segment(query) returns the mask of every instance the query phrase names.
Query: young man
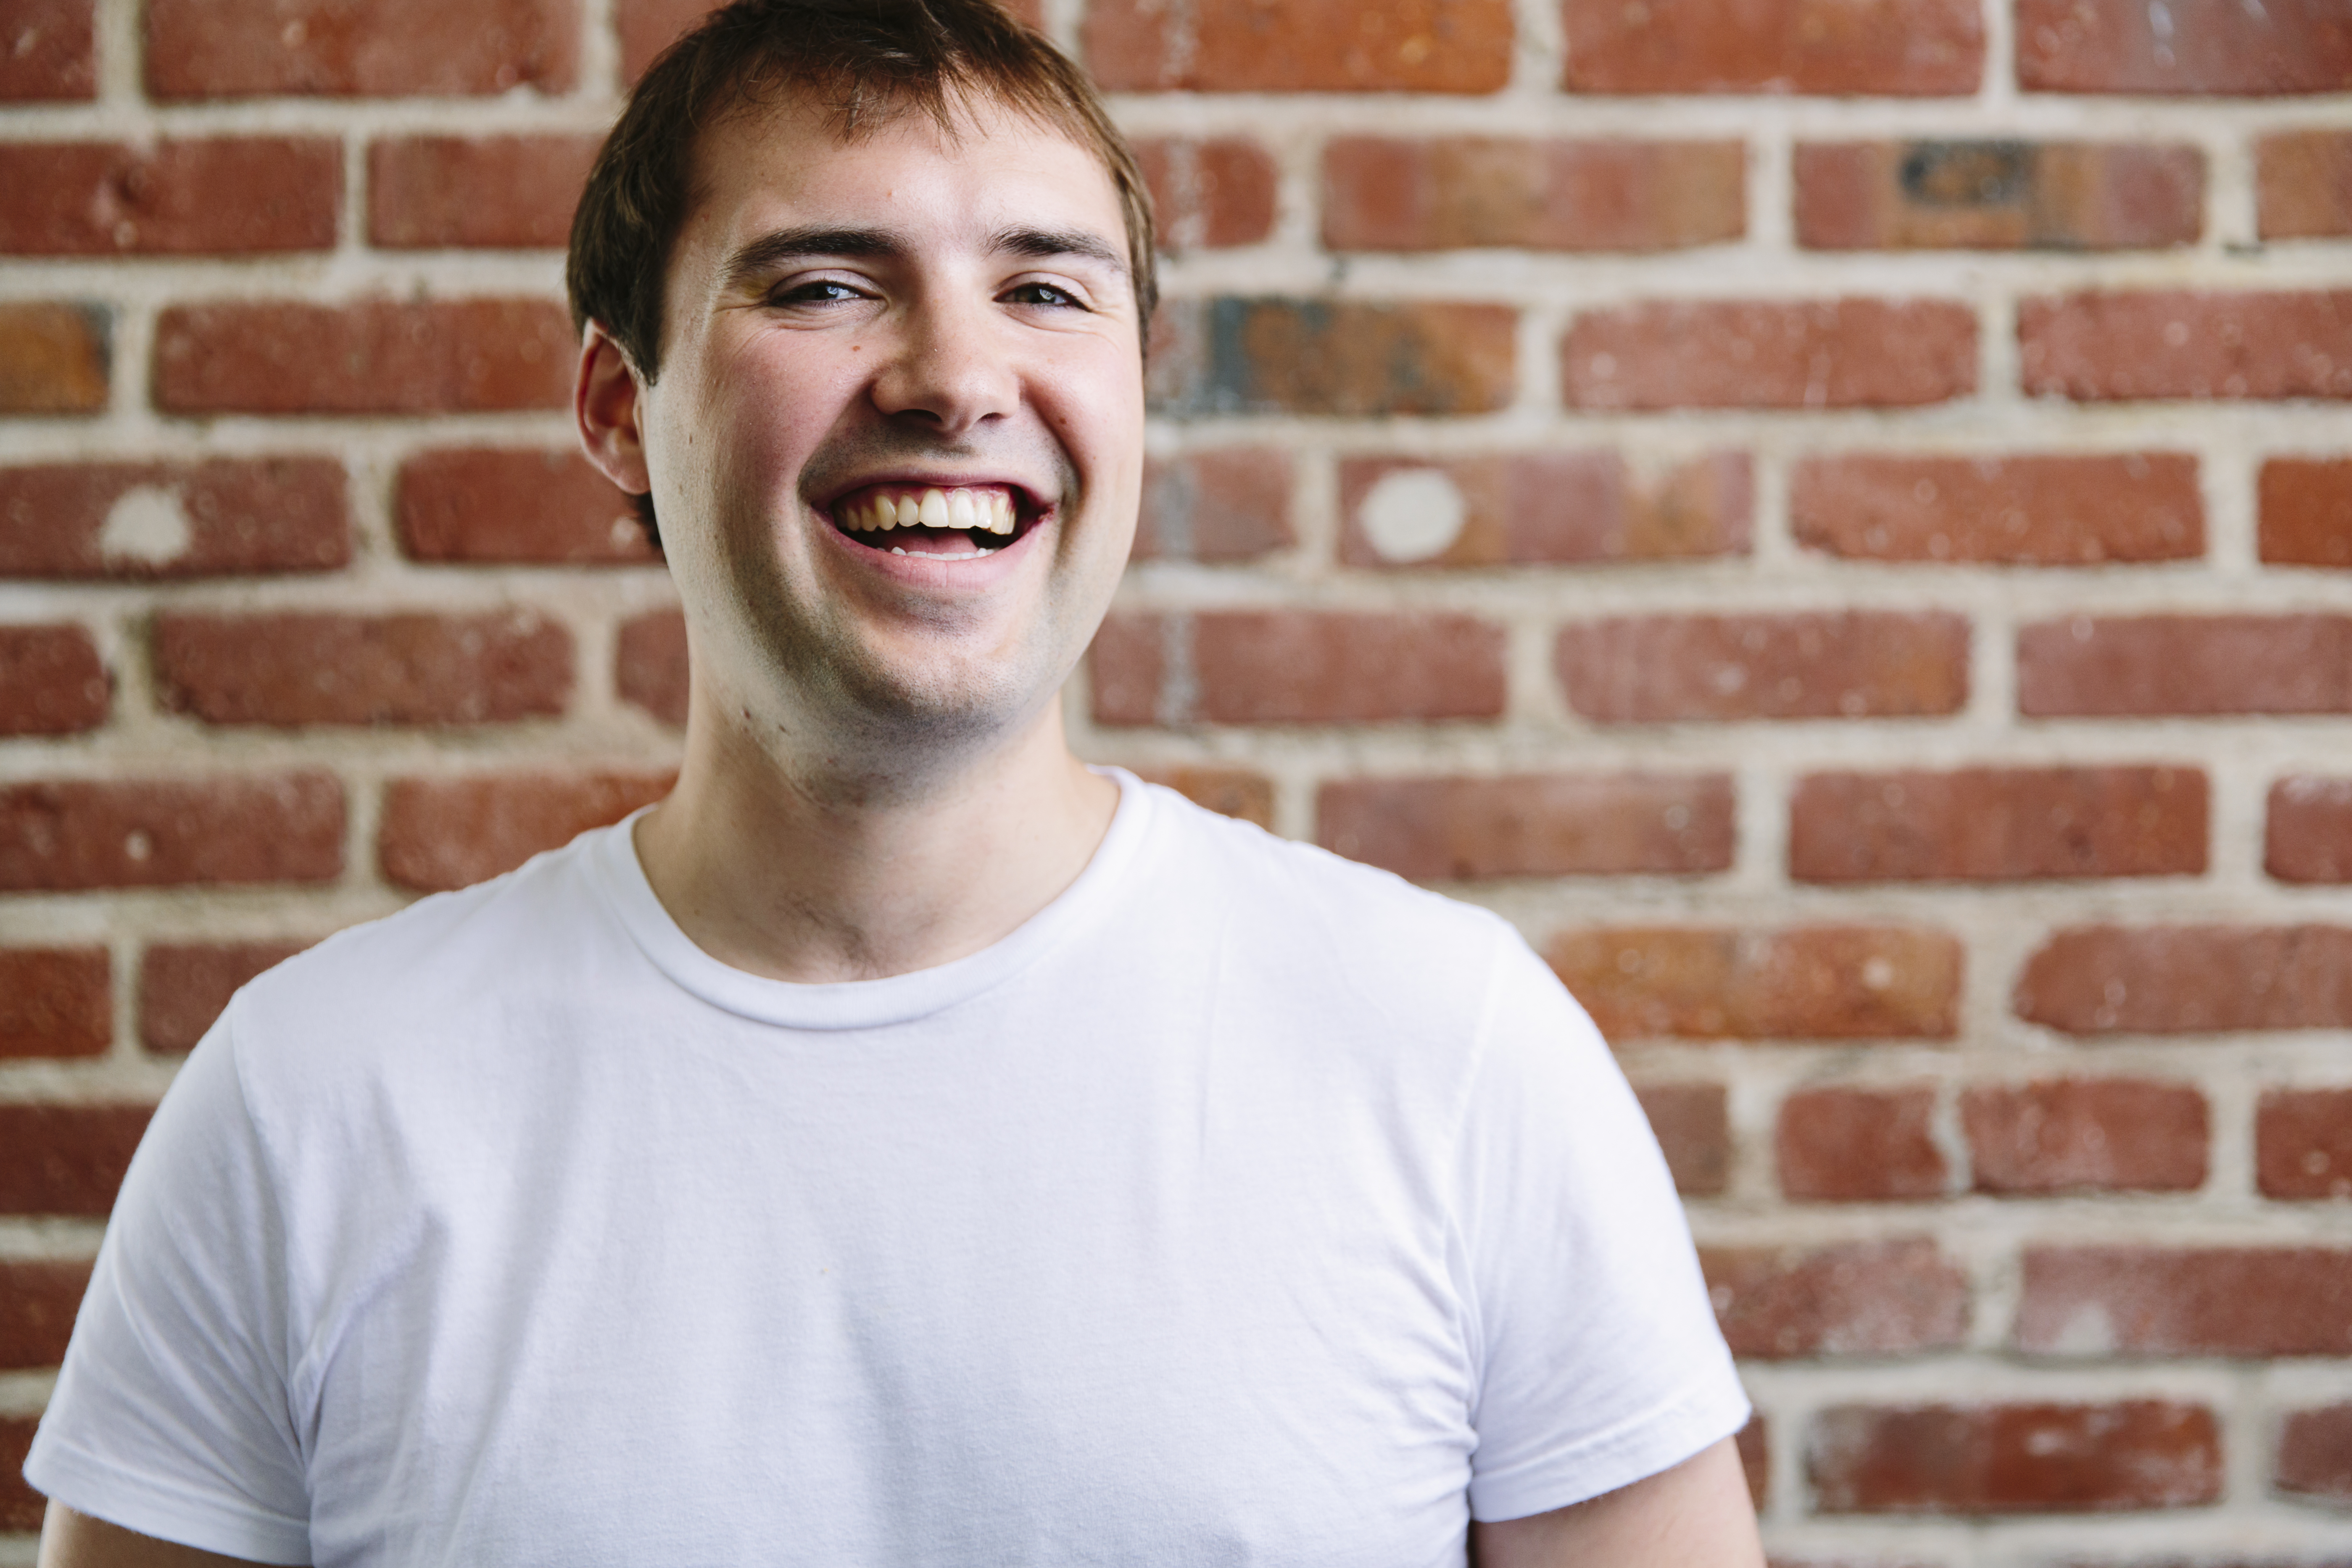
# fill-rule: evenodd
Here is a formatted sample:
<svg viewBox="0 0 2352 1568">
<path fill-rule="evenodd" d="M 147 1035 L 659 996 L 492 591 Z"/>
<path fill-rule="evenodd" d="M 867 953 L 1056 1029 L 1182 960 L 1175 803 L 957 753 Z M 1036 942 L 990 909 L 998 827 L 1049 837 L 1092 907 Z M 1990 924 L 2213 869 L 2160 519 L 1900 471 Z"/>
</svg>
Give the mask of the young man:
<svg viewBox="0 0 2352 1568">
<path fill-rule="evenodd" d="M 43 1563 L 297 1563 L 1326 1564 L 1757 1568 L 1762 1559 L 1729 1436 L 1747 1414 L 1656 1149 L 1591 1025 L 1504 923 L 1078 763 L 1064 744 L 1056 698 L 1113 594 L 1139 507 L 1150 226 L 1132 163 L 1075 70 L 980 0 L 749 0 L 656 66 L 614 132 L 574 229 L 579 426 L 594 461 L 656 520 L 688 614 L 694 685 L 679 785 L 660 806 L 496 881 L 328 942 L 243 992 L 176 1081 L 126 1186 L 28 1475 L 54 1498 Z"/>
</svg>

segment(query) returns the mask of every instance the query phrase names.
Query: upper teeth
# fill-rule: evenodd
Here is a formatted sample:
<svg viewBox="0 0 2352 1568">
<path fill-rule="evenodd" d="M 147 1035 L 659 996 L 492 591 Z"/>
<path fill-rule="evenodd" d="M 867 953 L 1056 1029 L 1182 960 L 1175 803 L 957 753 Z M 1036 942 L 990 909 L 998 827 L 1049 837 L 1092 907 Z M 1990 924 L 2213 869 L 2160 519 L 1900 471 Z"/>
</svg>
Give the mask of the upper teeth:
<svg viewBox="0 0 2352 1568">
<path fill-rule="evenodd" d="M 1011 534 L 1016 523 L 1011 495 L 998 489 L 928 489 L 918 492 L 901 492 L 895 496 L 878 493 L 845 503 L 840 510 L 843 525 L 855 531 L 886 531 L 919 525 L 942 529 Z"/>
</svg>

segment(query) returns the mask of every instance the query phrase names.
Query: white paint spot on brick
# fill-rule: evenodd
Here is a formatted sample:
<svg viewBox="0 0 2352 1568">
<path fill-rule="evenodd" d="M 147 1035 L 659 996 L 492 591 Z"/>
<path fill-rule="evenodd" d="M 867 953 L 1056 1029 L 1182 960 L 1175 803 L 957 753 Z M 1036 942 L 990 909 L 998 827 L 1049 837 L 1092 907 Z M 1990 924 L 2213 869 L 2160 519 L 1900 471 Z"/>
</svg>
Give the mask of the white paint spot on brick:
<svg viewBox="0 0 2352 1568">
<path fill-rule="evenodd" d="M 187 552 L 193 541 L 193 529 L 176 491 L 158 486 L 135 486 L 122 492 L 110 510 L 97 537 L 100 554 L 107 561 L 160 566 L 178 559 Z"/>
<path fill-rule="evenodd" d="M 1467 517 L 1466 501 L 1449 476 L 1436 468 L 1415 468 L 1392 471 L 1377 481 L 1361 503 L 1359 518 L 1369 543 L 1382 559 L 1394 562 L 1420 562 L 1441 554 L 1458 539 Z"/>
<path fill-rule="evenodd" d="M 2104 1306 L 2086 1302 L 2068 1317 L 2050 1342 L 2035 1348 L 2045 1352 L 2064 1355 L 2106 1355 L 2116 1352 L 2118 1340 L 2112 1321 Z"/>
</svg>

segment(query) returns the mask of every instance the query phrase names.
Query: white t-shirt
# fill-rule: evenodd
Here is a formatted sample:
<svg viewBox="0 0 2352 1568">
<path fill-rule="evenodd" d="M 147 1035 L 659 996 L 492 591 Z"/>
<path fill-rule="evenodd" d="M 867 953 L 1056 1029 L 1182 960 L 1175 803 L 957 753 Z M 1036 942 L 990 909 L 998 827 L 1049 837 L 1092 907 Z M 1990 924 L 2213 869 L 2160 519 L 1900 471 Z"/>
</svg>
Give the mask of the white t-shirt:
<svg viewBox="0 0 2352 1568">
<path fill-rule="evenodd" d="M 1502 920 L 1218 816 L 1121 774 L 1122 804 L 1092 864 L 1061 898 L 992 948 L 938 968 L 876 982 L 795 986 L 730 970 L 692 945 L 650 892 L 625 827 L 596 831 L 509 876 L 331 939 L 246 988 L 184 1067 L 132 1164 L 26 1476 L 68 1506 L 152 1535 L 261 1562 L 375 1564 L 1278 1565 L 1460 1565 L 1468 1520 L 1542 1512 L 1655 1473 L 1735 1430 L 1747 1414 L 1664 1168 L 1636 1105 L 1590 1021 Z"/>
</svg>

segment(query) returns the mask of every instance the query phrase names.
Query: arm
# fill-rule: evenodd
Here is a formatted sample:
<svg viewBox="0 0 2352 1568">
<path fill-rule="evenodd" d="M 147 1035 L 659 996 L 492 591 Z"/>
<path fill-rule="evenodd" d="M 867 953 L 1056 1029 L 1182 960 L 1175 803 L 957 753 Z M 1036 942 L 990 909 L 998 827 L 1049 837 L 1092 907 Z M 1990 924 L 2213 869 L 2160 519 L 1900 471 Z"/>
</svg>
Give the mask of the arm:
<svg viewBox="0 0 2352 1568">
<path fill-rule="evenodd" d="M 1762 1568 L 1765 1562 L 1749 1494 L 1733 1442 L 1727 1437 L 1672 1468 L 1580 1503 L 1521 1519 L 1471 1525 L 1471 1562 L 1478 1568 L 1577 1568 L 1605 1563 L 1611 1568 Z"/>
<path fill-rule="evenodd" d="M 47 1509 L 37 1560 L 38 1568 L 257 1568 L 247 1562 L 158 1540 L 91 1518 L 51 1500 Z"/>
</svg>

